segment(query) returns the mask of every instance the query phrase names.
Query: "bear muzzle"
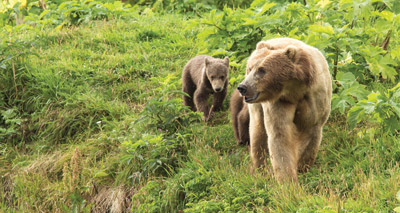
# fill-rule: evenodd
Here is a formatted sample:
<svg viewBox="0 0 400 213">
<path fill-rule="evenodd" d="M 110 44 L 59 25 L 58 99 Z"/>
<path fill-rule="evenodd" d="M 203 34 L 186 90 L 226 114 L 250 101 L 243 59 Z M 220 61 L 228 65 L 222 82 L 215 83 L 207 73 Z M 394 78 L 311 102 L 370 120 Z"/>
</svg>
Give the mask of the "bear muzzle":
<svg viewBox="0 0 400 213">
<path fill-rule="evenodd" d="M 243 84 L 239 84 L 237 88 L 238 89 L 240 94 L 245 97 L 245 102 L 247 103 L 251 103 L 255 101 L 258 97 L 260 93 L 258 92 L 253 95 L 249 94 L 248 95 L 248 90 L 247 86 Z"/>
<path fill-rule="evenodd" d="M 251 97 L 245 96 L 245 102 L 248 103 L 254 103 L 257 99 L 260 93 L 256 93 L 255 95 Z"/>
<path fill-rule="evenodd" d="M 215 88 L 215 92 L 220 92 L 224 89 L 220 87 L 219 87 L 217 88 Z"/>
<path fill-rule="evenodd" d="M 247 91 L 247 86 L 243 85 L 244 84 L 239 84 L 237 88 L 242 96 L 246 96 L 245 95 Z"/>
</svg>

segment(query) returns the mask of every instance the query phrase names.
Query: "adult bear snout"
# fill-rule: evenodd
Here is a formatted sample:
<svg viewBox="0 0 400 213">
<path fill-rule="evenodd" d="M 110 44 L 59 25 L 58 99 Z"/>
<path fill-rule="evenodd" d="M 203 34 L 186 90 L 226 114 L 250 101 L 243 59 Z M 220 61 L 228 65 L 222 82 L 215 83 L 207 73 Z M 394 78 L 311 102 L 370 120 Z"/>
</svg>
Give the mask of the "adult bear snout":
<svg viewBox="0 0 400 213">
<path fill-rule="evenodd" d="M 243 85 L 244 84 L 239 84 L 237 88 L 242 96 L 244 96 L 246 94 L 247 90 L 247 86 Z"/>
</svg>

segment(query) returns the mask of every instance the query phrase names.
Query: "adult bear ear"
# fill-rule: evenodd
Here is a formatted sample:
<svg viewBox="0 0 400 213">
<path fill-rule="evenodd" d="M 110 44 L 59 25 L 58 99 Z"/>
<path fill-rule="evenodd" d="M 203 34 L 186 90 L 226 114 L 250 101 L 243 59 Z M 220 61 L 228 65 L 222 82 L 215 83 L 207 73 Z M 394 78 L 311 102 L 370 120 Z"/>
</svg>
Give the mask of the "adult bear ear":
<svg viewBox="0 0 400 213">
<path fill-rule="evenodd" d="M 226 66 L 229 67 L 229 60 L 228 56 L 226 56 L 223 61 Z"/>
<path fill-rule="evenodd" d="M 263 48 L 267 48 L 268 49 L 273 50 L 273 47 L 269 44 L 264 41 L 261 41 L 257 43 L 256 49 L 258 50 Z"/>
<path fill-rule="evenodd" d="M 208 58 L 205 58 L 204 62 L 206 67 L 210 64 L 210 62 Z"/>
<path fill-rule="evenodd" d="M 298 56 L 298 51 L 297 47 L 290 45 L 285 49 L 285 52 L 284 52 L 287 57 L 293 62 L 297 61 L 296 60 L 297 54 Z"/>
</svg>

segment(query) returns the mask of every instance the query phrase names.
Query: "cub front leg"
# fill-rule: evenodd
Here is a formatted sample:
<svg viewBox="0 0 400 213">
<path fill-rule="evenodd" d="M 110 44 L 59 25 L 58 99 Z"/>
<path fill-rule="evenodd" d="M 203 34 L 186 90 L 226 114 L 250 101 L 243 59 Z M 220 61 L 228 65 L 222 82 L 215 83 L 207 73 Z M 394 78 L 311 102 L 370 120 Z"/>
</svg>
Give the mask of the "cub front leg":
<svg viewBox="0 0 400 213">
<path fill-rule="evenodd" d="M 250 137 L 250 154 L 252 161 L 253 165 L 252 169 L 253 171 L 261 167 L 265 164 L 265 158 L 267 154 L 268 150 L 268 143 L 267 145 L 268 138 L 264 124 L 264 115 L 263 110 L 261 104 L 249 104 L 248 106 L 250 117 L 249 131 Z"/>
<path fill-rule="evenodd" d="M 226 88 L 222 91 L 217 93 L 214 93 L 214 97 L 213 106 L 214 106 L 213 110 L 216 111 L 220 111 L 222 108 L 223 102 L 226 97 L 227 93 L 227 89 Z"/>
<path fill-rule="evenodd" d="M 209 93 L 204 89 L 200 88 L 196 90 L 194 94 L 194 102 L 196 106 L 198 112 L 203 112 L 203 119 L 204 121 L 208 121 L 210 116 L 209 115 L 209 108 L 208 103 Z"/>
<path fill-rule="evenodd" d="M 182 91 L 188 94 L 190 96 L 183 95 L 183 99 L 184 105 L 190 107 L 190 108 L 192 111 L 196 111 L 196 108 L 193 101 L 193 95 L 196 88 L 194 86 L 190 85 L 184 85 Z"/>
<path fill-rule="evenodd" d="M 270 154 L 271 163 L 273 168 L 275 178 L 279 181 L 283 182 L 289 180 L 297 182 L 297 166 L 299 153 L 299 143 L 301 143 L 298 136 L 299 134 L 293 121 L 296 107 L 289 103 L 280 103 L 279 102 L 272 104 L 264 104 L 265 121 L 268 137 L 268 146 Z"/>
</svg>

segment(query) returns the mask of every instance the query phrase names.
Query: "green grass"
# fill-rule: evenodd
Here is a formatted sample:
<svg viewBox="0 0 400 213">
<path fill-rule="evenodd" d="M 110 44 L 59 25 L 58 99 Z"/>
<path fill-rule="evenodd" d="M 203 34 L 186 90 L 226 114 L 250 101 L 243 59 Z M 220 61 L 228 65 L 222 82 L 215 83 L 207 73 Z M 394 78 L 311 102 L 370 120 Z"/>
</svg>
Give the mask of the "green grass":
<svg viewBox="0 0 400 213">
<path fill-rule="evenodd" d="M 216 119 L 209 123 L 199 122 L 196 114 L 184 114 L 180 98 L 180 75 L 186 62 L 201 51 L 204 44 L 195 37 L 202 30 L 199 26 L 193 27 L 185 15 L 156 14 L 147 16 L 132 15 L 123 19 L 91 22 L 78 27 L 64 28 L 57 32 L 54 28 L 32 29 L 22 32 L 9 33 L 9 41 L 25 41 L 27 50 L 36 54 L 14 59 L 17 66 L 16 80 L 17 92 L 13 80 L 8 82 L 8 87 L 2 96 L 4 104 L 1 109 L 13 108 L 16 113 L 15 117 L 24 121 L 18 127 L 22 134 L 12 134 L 0 143 L 0 202 L 0 211 L 64 211 L 81 207 L 98 211 L 127 209 L 146 212 L 171 212 L 179 210 L 187 212 L 244 212 L 248 211 L 261 212 L 334 212 L 338 211 L 363 212 L 389 212 L 400 205 L 395 196 L 399 190 L 400 172 L 398 163 L 400 159 L 399 139 L 383 135 L 378 138 L 357 136 L 358 129 L 350 129 L 342 115 L 333 113 L 324 129 L 322 144 L 316 163 L 308 173 L 300 174 L 299 185 L 276 183 L 269 168 L 251 175 L 250 168 L 251 161 L 246 147 L 238 147 L 234 139 L 228 108 L 228 98 L 224 104 L 226 110 L 217 114 Z M 166 126 L 159 126 L 159 122 L 151 119 L 137 122 L 143 116 L 161 116 L 161 121 L 174 117 Z M 231 73 L 231 79 L 239 76 L 244 70 L 234 68 Z M 146 108 L 148 103 L 158 103 L 160 108 L 154 109 Z M 230 85 L 230 93 L 236 85 Z"/>
</svg>

